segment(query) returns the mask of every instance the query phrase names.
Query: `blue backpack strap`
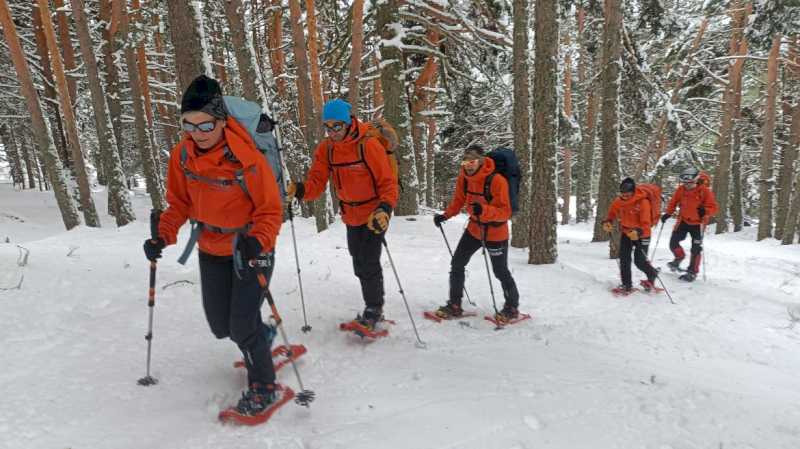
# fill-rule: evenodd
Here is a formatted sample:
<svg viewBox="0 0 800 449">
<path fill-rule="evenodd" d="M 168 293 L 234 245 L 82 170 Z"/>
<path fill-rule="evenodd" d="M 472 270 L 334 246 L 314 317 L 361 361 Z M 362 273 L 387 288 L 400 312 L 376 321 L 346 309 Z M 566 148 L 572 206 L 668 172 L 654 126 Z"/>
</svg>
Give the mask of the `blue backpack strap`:
<svg viewBox="0 0 800 449">
<path fill-rule="evenodd" d="M 191 231 L 189 239 L 181 255 L 178 259 L 178 263 L 185 265 L 195 246 L 198 240 L 204 224 L 192 219 L 190 220 L 191 224 Z"/>
</svg>

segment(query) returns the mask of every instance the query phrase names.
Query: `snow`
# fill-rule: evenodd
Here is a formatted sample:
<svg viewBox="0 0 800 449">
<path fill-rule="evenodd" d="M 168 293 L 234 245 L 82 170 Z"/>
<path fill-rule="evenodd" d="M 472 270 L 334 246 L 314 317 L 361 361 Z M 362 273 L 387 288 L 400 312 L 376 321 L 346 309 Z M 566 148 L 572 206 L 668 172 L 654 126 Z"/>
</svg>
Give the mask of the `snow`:
<svg viewBox="0 0 800 449">
<path fill-rule="evenodd" d="M 429 216 L 394 218 L 387 239 L 419 332 L 429 349 L 417 349 L 413 330 L 385 255 L 386 315 L 398 321 L 388 338 L 371 343 L 339 332 L 336 325 L 361 311 L 360 289 L 352 271 L 343 225 L 337 222 L 327 231 L 316 235 L 313 220 L 297 219 L 296 223 L 310 334 L 301 334 L 302 316 L 289 228 L 284 228 L 279 243 L 273 291 L 291 343 L 304 343 L 310 351 L 297 363 L 304 385 L 318 395 L 309 409 L 289 403 L 268 424 L 253 428 L 222 427 L 215 418 L 219 408 L 235 402 L 246 380 L 231 364 L 240 355 L 231 341 L 218 341 L 210 334 L 202 312 L 196 256 L 184 267 L 175 261 L 188 233 L 182 230 L 178 247 L 167 248 L 158 268 L 151 374 L 161 381 L 151 388 L 135 385 L 145 370 L 148 266 L 140 246 L 147 233 L 148 198 L 138 193 L 133 199 L 139 221 L 125 227 L 85 228 L 64 232 L 52 192 L 14 192 L 9 185 L 0 185 L 0 288 L 0 342 L 5 366 L 0 372 L 0 448 L 349 448 L 712 448 L 800 448 L 800 388 L 798 384 L 800 325 L 800 253 L 797 246 L 782 246 L 772 239 L 756 243 L 754 227 L 737 234 L 707 236 L 707 282 L 683 283 L 666 271 L 661 276 L 678 304 L 672 306 L 663 295 L 638 294 L 619 300 L 606 291 L 618 282 L 616 263 L 608 259 L 606 243 L 591 243 L 591 224 L 559 226 L 558 263 L 540 266 L 527 265 L 527 252 L 513 248 L 509 262 L 522 294 L 522 308 L 535 319 L 498 332 L 480 317 L 438 324 L 422 319 L 421 312 L 445 303 L 449 255 Z M 483 259 L 478 252 L 468 268 L 467 287 L 481 315 L 492 310 Z M 463 216 L 449 220 L 442 228 L 455 246 L 465 221 Z M 666 226 L 655 262 L 662 267 L 668 259 Z M 291 369 L 279 372 L 279 381 L 298 388 Z M 19 245 L 30 250 L 27 266 L 18 267 Z M 97 210 L 106 210 L 104 194 L 96 193 Z M 21 290 L 4 290 L 16 285 L 24 274 Z"/>
</svg>

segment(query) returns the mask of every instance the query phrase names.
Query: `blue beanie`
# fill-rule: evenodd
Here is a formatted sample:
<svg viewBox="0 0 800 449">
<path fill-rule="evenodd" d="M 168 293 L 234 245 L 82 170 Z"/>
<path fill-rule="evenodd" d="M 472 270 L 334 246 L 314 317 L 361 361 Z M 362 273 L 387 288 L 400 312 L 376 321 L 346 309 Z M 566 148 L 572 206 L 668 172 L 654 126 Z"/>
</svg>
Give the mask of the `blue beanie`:
<svg viewBox="0 0 800 449">
<path fill-rule="evenodd" d="M 343 122 L 349 126 L 351 123 L 351 105 L 342 99 L 335 99 L 329 101 L 324 105 L 322 113 L 322 120 L 327 121 L 331 120 Z"/>
</svg>

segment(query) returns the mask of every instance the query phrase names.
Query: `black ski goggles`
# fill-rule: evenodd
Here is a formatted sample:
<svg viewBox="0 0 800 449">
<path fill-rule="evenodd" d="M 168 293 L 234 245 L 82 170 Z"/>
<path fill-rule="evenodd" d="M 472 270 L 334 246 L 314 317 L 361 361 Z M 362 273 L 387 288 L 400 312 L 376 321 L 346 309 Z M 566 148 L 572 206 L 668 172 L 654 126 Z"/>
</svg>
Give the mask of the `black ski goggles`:
<svg viewBox="0 0 800 449">
<path fill-rule="evenodd" d="M 691 175 L 680 175 L 679 178 L 680 181 L 684 183 L 692 183 L 696 182 L 696 177 Z"/>
<path fill-rule="evenodd" d="M 203 122 L 201 123 L 195 124 L 184 120 L 181 125 L 183 131 L 188 132 L 196 132 L 198 131 L 207 133 L 213 131 L 216 127 L 216 120 Z"/>
</svg>

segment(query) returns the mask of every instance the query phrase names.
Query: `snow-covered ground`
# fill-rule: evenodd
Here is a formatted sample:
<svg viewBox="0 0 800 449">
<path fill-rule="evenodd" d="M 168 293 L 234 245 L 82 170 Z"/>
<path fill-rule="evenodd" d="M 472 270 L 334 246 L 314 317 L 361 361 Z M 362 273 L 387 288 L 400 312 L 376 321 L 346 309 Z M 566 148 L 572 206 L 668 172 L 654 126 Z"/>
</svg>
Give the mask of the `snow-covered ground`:
<svg viewBox="0 0 800 449">
<path fill-rule="evenodd" d="M 235 402 L 246 380 L 231 364 L 239 356 L 233 343 L 214 339 L 207 327 L 200 302 L 196 255 L 185 268 L 175 262 L 179 248 L 168 248 L 158 267 L 152 366 L 158 385 L 145 388 L 135 383 L 145 372 L 148 268 L 140 246 L 147 233 L 147 198 L 134 198 L 140 221 L 119 230 L 106 215 L 101 229 L 81 228 L 65 233 L 51 193 L 14 192 L 6 185 L 0 186 L 0 288 L 15 287 L 24 275 L 21 289 L 0 290 L 0 447 L 17 449 L 184 448 L 348 448 L 496 448 L 500 449 L 579 448 L 740 448 L 800 448 L 800 324 L 793 326 L 791 313 L 800 318 L 800 247 L 754 241 L 753 228 L 737 235 L 707 236 L 707 282 L 681 283 L 671 272 L 661 275 L 678 305 L 671 305 L 665 296 L 638 294 L 620 300 L 607 292 L 618 280 L 616 263 L 607 258 L 607 244 L 592 244 L 588 225 L 559 226 L 559 263 L 545 266 L 526 265 L 526 251 L 513 249 L 510 262 L 522 295 L 522 309 L 533 314 L 534 319 L 499 332 L 480 317 L 439 324 L 421 319 L 422 311 L 445 303 L 449 258 L 441 236 L 429 217 L 395 218 L 387 239 L 426 350 L 420 349 L 385 255 L 386 315 L 398 321 L 388 338 L 370 343 L 338 331 L 337 325 L 362 310 L 361 292 L 353 275 L 341 223 L 317 235 L 310 220 L 296 221 L 310 333 L 299 332 L 303 322 L 288 224 L 281 232 L 273 291 L 290 340 L 310 348 L 298 364 L 304 384 L 318 395 L 309 410 L 291 403 L 280 410 L 268 424 L 250 429 L 219 425 L 216 416 L 219 408 Z M 492 310 L 483 259 L 477 253 L 470 265 L 467 286 L 482 315 Z M 456 244 L 464 223 L 455 218 L 444 225 L 452 246 Z M 656 256 L 657 266 L 667 261 L 667 228 Z M 279 372 L 279 380 L 297 389 L 297 382 L 290 368 Z M 30 251 L 26 267 L 18 267 L 19 244 Z M 97 194 L 98 210 L 105 210 L 105 194 Z"/>
</svg>

